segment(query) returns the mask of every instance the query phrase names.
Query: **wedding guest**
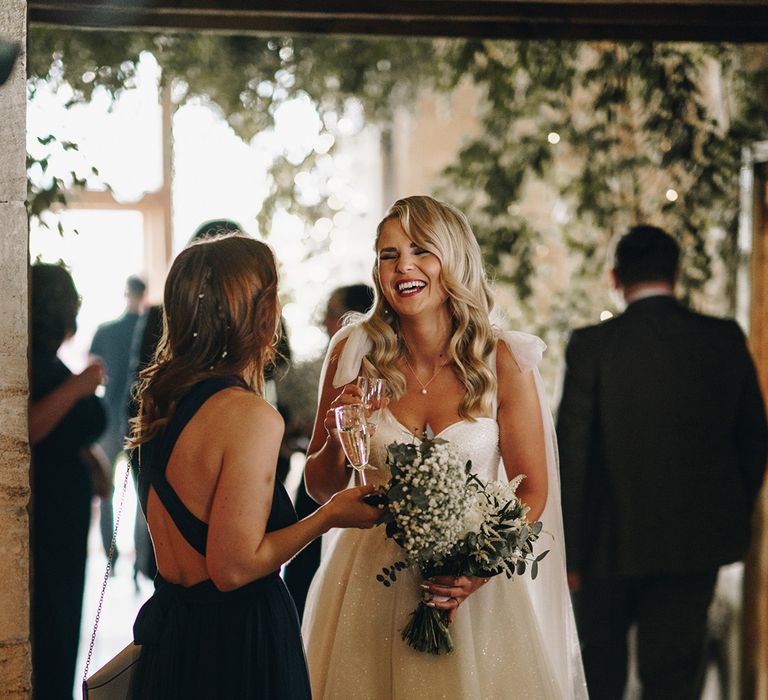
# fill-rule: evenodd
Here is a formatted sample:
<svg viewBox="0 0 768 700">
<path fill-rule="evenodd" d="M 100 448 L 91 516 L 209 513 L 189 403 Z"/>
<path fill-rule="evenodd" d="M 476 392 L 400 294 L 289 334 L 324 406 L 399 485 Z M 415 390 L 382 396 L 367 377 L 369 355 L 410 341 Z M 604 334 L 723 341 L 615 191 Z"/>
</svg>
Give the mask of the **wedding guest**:
<svg viewBox="0 0 768 700">
<path fill-rule="evenodd" d="M 151 305 L 144 312 L 136 324 L 131 342 L 129 364 L 131 372 L 126 398 L 129 420 L 136 416 L 138 409 L 138 402 L 135 396 L 135 388 L 139 373 L 151 363 L 162 333 L 162 307 L 158 305 Z M 152 581 L 157 573 L 156 562 L 147 524 L 140 504 L 137 500 L 135 511 L 134 530 L 133 536 L 135 557 L 133 571 L 134 584 L 138 593 L 139 589 L 139 573 Z M 138 465 L 135 452 L 129 451 L 132 478 L 137 486 Z"/>
<path fill-rule="evenodd" d="M 564 564 L 559 486 L 552 422 L 536 367 L 545 347 L 541 340 L 523 333 L 493 329 L 489 319 L 493 301 L 477 241 L 465 216 L 453 207 L 425 195 L 398 199 L 378 226 L 375 241 L 376 262 L 373 271 L 375 303 L 366 316 L 336 334 L 327 353 L 321 396 L 306 466 L 309 495 L 322 504 L 349 483 L 351 474 L 335 430 L 334 408 L 360 402 L 360 390 L 354 381 L 360 374 L 386 379 L 390 397 L 371 439 L 369 481 L 382 485 L 390 476 L 385 450 L 392 442 L 419 442 L 429 431 L 454 444 L 462 460 L 471 460 L 472 471 L 482 479 L 503 481 L 525 475 L 517 494 L 530 506 L 529 519 L 541 520 L 552 537 L 549 555 L 535 582 L 497 577 L 436 577 L 424 582 L 413 567 L 397 573 L 397 580 L 385 590 L 377 579 L 383 569 L 403 559 L 403 552 L 383 529 L 336 533 L 324 545 L 323 560 L 309 590 L 303 625 L 315 700 L 461 698 L 582 700 L 586 695 Z M 424 594 L 433 607 L 448 611 L 455 648 L 451 654 L 436 656 L 411 648 L 400 634 Z"/>
<path fill-rule="evenodd" d="M 332 291 L 327 303 L 322 323 L 330 340 L 342 328 L 344 319 L 350 312 L 354 314 L 364 314 L 372 307 L 374 300 L 374 291 L 368 284 L 353 284 L 336 288 Z"/>
<path fill-rule="evenodd" d="M 698 699 L 703 681 L 703 656 L 707 617 L 719 566 L 742 558 L 749 542 L 751 513 L 765 471 L 767 443 L 765 408 L 743 333 L 735 322 L 697 314 L 675 299 L 674 289 L 679 270 L 679 248 L 672 236 L 653 226 L 635 226 L 617 243 L 613 279 L 628 305 L 624 313 L 604 323 L 573 332 L 566 353 L 566 372 L 558 423 L 564 510 L 571 582 L 578 595 L 579 626 L 589 689 L 594 700 L 622 698 L 626 680 L 628 659 L 627 634 L 631 625 L 637 625 L 637 666 L 645 699 Z"/>
<path fill-rule="evenodd" d="M 127 429 L 127 397 L 130 369 L 130 348 L 134 329 L 142 311 L 147 284 L 137 276 L 133 275 L 127 278 L 125 292 L 126 306 L 122 315 L 114 320 L 100 325 L 96 330 L 90 348 L 90 354 L 102 361 L 106 374 L 106 384 L 104 396 L 108 417 L 107 428 L 98 441 L 108 460 L 110 480 L 109 496 L 100 500 L 100 533 L 105 553 L 109 553 L 114 528 L 112 498 L 115 463 L 122 451 Z M 113 557 L 113 569 L 119 553 L 116 548 Z"/>
<path fill-rule="evenodd" d="M 355 284 L 334 289 L 327 302 L 322 323 L 331 339 L 341 329 L 343 320 L 349 314 L 365 314 L 373 304 L 373 289 L 365 284 Z M 295 602 L 301 619 L 302 618 L 307 594 L 311 581 L 320 562 L 321 542 L 318 538 L 310 544 L 288 563 L 284 571 L 284 579 Z M 303 474 L 294 504 L 299 517 L 304 517 L 317 509 L 318 505 L 307 493 Z M 307 397 L 301 397 L 305 403 Z"/>
<path fill-rule="evenodd" d="M 142 316 L 136 326 L 131 343 L 130 356 L 131 378 L 129 382 L 127 402 L 129 407 L 129 417 L 134 417 L 138 409 L 133 390 L 140 372 L 152 362 L 162 334 L 162 305 L 151 305 Z M 153 550 L 144 516 L 139 503 L 137 503 L 134 531 L 134 540 L 136 556 L 134 564 L 134 582 L 138 591 L 138 576 L 140 572 L 149 579 L 154 579 L 157 569 Z M 265 368 L 265 396 L 274 406 L 277 402 L 274 379 L 279 370 L 286 370 L 291 358 L 291 351 L 283 320 L 281 317 L 279 339 L 274 359 Z M 223 218 L 205 221 L 196 228 L 186 245 L 210 238 L 242 231 L 238 223 L 230 219 Z M 279 458 L 278 472 L 283 476 L 288 472 L 285 460 Z M 132 467 L 132 473 L 135 477 L 136 469 Z"/>
<path fill-rule="evenodd" d="M 309 542 L 332 527 L 372 528 L 380 512 L 362 501 L 370 487 L 346 489 L 313 514 L 299 522 L 284 488 L 274 475 L 284 425 L 277 411 L 263 398 L 264 368 L 273 361 L 279 317 L 276 265 L 268 246 L 239 233 L 195 242 L 180 253 L 171 266 L 164 290 L 164 332 L 153 362 L 141 372 L 139 416 L 133 421 L 131 445 L 137 448 L 139 495 L 154 545 L 158 568 L 155 593 L 139 612 L 134 628 L 135 643 L 143 645 L 132 688 L 132 698 L 307 698 L 311 697 L 295 607 L 277 571 Z"/>
<path fill-rule="evenodd" d="M 32 609 L 32 648 L 34 697 L 38 700 L 60 700 L 72 697 L 80 628 L 93 483 L 92 466 L 99 459 L 90 448 L 105 428 L 105 410 L 94 392 L 104 379 L 102 364 L 95 360 L 79 374 L 72 374 L 56 355 L 63 341 L 75 333 L 80 299 L 71 276 L 63 266 L 38 263 L 32 266 L 30 281 L 31 302 L 30 311 L 31 330 L 29 438 L 32 449 L 31 489 Z"/>
</svg>

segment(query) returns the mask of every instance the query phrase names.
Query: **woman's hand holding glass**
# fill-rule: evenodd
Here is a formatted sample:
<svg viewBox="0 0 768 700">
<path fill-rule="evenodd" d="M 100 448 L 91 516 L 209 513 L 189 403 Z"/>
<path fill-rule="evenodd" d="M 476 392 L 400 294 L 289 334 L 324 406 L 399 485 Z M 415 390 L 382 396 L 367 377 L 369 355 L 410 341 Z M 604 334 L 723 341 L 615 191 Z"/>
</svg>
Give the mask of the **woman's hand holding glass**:
<svg viewBox="0 0 768 700">
<path fill-rule="evenodd" d="M 382 413 L 388 402 L 386 395 L 386 383 L 384 379 L 361 376 L 357 378 L 357 385 L 360 389 L 361 393 L 362 403 L 365 408 L 369 432 L 372 437 L 374 435 Z"/>
<path fill-rule="evenodd" d="M 324 426 L 329 436 L 333 437 L 336 435 L 337 427 L 335 410 L 339 407 L 350 405 L 361 405 L 363 401 L 363 397 L 359 387 L 355 384 L 348 384 L 343 387 L 341 392 L 331 403 L 324 420 Z"/>
<path fill-rule="evenodd" d="M 370 441 L 386 402 L 383 380 L 360 377 L 355 384 L 349 384 L 344 387 L 341 394 L 333 401 L 326 415 L 325 426 L 329 434 L 337 437 L 351 466 L 360 474 L 361 483 L 366 484 L 364 469 L 376 469 L 368 464 L 370 448 Z"/>
</svg>

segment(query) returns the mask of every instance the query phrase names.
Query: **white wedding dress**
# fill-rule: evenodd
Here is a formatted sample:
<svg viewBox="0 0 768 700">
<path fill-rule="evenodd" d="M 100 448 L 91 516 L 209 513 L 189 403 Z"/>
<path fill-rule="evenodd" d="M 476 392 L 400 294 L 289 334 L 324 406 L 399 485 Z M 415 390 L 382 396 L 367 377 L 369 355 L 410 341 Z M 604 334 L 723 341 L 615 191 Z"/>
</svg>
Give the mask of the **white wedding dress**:
<svg viewBox="0 0 768 700">
<path fill-rule="evenodd" d="M 379 526 L 370 530 L 333 530 L 324 539 L 322 560 L 307 597 L 303 629 L 314 700 L 495 700 L 582 699 L 587 694 L 565 576 L 556 452 L 552 423 L 537 372 L 537 382 L 548 438 L 550 485 L 547 505 L 542 518 L 546 533 L 539 541 L 537 551 L 552 550 L 541 563 L 539 578 L 496 576 L 464 601 L 450 627 L 455 647 L 451 654 L 437 656 L 413 650 L 399 635 L 420 599 L 420 575 L 410 568 L 397 574 L 397 581 L 387 588 L 375 579 L 381 569 L 403 559 L 402 551 Z M 507 478 L 500 461 L 498 424 L 494 418 L 480 418 L 474 421 L 461 420 L 445 428 L 438 436 L 455 444 L 463 458 L 472 460 L 473 471 L 485 480 Z M 378 470 L 367 472 L 370 483 L 384 483 L 390 476 L 385 461 L 387 444 L 418 440 L 386 410 L 372 441 L 371 462 Z M 338 387 L 354 381 L 371 343 L 360 327 L 350 326 L 335 335 L 327 356 L 341 339 L 347 338 L 333 383 Z M 520 332 L 500 333 L 523 371 L 534 370 L 545 346 L 540 339 Z"/>
</svg>

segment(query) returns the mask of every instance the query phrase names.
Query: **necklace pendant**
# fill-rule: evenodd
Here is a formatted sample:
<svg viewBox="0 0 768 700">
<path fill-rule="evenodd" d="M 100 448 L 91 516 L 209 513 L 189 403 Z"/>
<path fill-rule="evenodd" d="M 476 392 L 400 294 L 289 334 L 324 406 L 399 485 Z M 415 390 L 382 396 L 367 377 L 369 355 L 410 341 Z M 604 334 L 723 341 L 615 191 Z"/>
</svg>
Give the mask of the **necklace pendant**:
<svg viewBox="0 0 768 700">
<path fill-rule="evenodd" d="M 428 394 L 427 393 L 427 389 L 426 388 L 422 388 L 421 390 L 421 394 L 424 395 Z"/>
</svg>

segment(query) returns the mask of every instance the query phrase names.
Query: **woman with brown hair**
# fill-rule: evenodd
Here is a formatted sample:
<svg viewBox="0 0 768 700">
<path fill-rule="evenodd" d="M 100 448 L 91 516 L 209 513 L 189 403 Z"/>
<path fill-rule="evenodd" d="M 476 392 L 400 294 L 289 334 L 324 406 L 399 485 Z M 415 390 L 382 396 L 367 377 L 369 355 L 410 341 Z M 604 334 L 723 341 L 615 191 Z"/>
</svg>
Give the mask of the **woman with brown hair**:
<svg viewBox="0 0 768 700">
<path fill-rule="evenodd" d="M 261 396 L 264 367 L 273 359 L 279 315 L 275 261 L 267 245 L 239 234 L 197 242 L 180 253 L 170 269 L 164 296 L 164 331 L 153 363 L 141 373 L 139 414 L 134 421 L 130 444 L 139 451 L 139 496 L 146 515 L 158 563 L 155 593 L 139 612 L 134 628 L 135 642 L 143 646 L 132 694 L 137 698 L 310 698 L 310 692 L 295 606 L 278 574 L 281 565 L 330 527 L 372 527 L 379 511 L 361 501 L 369 487 L 343 490 L 318 511 L 299 522 L 283 486 L 274 477 L 283 428 L 282 418 Z"/>
</svg>

